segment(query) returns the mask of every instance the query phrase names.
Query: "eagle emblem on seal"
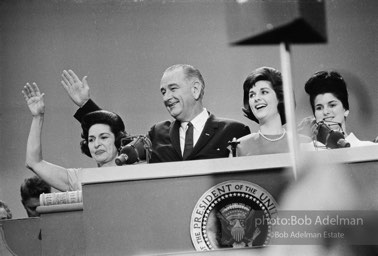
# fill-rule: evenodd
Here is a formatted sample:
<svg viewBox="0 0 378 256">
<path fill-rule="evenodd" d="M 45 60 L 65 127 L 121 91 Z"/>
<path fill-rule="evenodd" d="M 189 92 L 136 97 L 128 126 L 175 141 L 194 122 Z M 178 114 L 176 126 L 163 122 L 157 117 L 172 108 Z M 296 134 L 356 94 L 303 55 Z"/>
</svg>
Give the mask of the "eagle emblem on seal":
<svg viewBox="0 0 378 256">
<path fill-rule="evenodd" d="M 222 208 L 216 215 L 221 224 L 221 229 L 220 244 L 224 246 L 236 248 L 249 247 L 253 247 L 253 241 L 258 237 L 261 232 L 259 228 L 254 226 L 254 219 L 255 211 L 250 206 L 240 203 L 233 203 Z"/>
</svg>

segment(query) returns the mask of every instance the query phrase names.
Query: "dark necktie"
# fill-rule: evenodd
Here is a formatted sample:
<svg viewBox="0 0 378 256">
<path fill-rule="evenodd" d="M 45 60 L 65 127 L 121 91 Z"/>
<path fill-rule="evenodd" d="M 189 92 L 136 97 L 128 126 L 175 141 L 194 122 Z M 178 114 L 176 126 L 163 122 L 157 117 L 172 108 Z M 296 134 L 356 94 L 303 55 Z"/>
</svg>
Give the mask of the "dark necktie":
<svg viewBox="0 0 378 256">
<path fill-rule="evenodd" d="M 187 125 L 188 127 L 186 131 L 185 142 L 183 157 L 183 159 L 187 159 L 188 155 L 189 156 L 193 149 L 193 126 L 191 122 L 190 121 Z"/>
</svg>

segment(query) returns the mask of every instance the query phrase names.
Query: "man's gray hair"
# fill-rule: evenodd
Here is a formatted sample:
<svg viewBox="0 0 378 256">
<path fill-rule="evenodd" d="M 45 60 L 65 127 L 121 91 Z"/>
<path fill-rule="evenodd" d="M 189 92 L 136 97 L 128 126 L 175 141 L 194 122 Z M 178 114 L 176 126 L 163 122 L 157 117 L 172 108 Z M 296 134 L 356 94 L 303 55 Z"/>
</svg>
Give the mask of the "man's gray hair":
<svg viewBox="0 0 378 256">
<path fill-rule="evenodd" d="M 205 84 L 203 77 L 199 70 L 193 66 L 188 64 L 176 64 L 166 69 L 164 73 L 166 73 L 180 68 L 183 69 L 183 70 L 185 74 L 188 79 L 193 78 L 197 78 L 200 82 L 201 83 L 201 87 L 200 98 L 202 98 L 204 94 Z"/>
</svg>

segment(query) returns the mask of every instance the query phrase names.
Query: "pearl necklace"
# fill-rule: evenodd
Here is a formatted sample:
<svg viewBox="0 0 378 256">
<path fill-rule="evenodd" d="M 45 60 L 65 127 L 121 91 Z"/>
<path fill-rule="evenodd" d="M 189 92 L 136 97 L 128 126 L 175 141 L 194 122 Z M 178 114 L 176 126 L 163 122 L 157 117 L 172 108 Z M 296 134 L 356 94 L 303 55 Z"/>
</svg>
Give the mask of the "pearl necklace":
<svg viewBox="0 0 378 256">
<path fill-rule="evenodd" d="M 286 132 L 286 131 L 283 127 L 283 134 L 279 137 L 275 139 L 271 139 L 266 137 L 266 136 L 262 134 L 260 129 L 258 130 L 258 134 L 265 139 L 269 141 L 274 142 L 280 140 L 285 136 Z"/>
</svg>

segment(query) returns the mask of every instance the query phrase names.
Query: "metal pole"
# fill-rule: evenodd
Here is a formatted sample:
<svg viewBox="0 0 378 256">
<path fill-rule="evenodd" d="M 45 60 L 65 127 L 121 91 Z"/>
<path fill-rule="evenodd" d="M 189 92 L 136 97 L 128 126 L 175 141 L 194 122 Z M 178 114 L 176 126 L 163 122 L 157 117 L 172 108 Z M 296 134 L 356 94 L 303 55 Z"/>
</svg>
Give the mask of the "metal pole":
<svg viewBox="0 0 378 256">
<path fill-rule="evenodd" d="M 290 157 L 292 161 L 294 178 L 295 180 L 297 177 L 297 164 L 299 149 L 298 150 L 297 134 L 295 114 L 295 110 L 294 93 L 292 83 L 291 57 L 290 52 L 290 48 L 289 43 L 283 41 L 280 45 L 281 64 L 283 85 L 285 107 L 286 123 L 287 127 L 288 143 L 290 151 Z"/>
</svg>

